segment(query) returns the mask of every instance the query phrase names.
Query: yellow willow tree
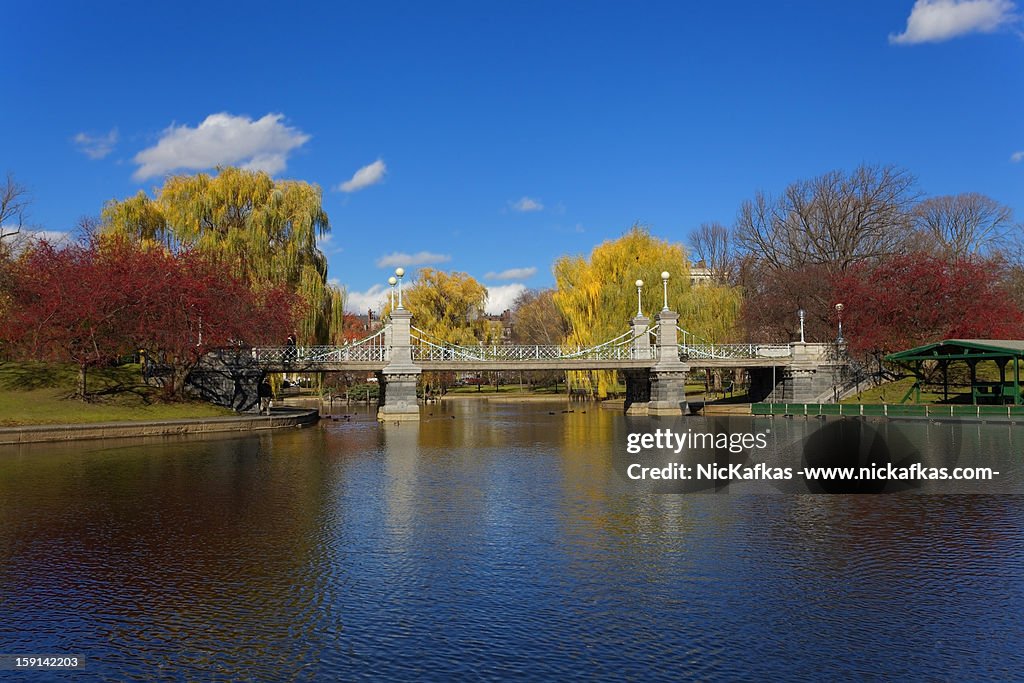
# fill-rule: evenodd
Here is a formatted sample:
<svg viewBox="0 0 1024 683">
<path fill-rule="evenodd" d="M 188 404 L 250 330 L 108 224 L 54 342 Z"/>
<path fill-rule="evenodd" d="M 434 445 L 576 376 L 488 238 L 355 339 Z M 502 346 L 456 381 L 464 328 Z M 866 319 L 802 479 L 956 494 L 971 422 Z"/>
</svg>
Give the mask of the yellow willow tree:
<svg viewBox="0 0 1024 683">
<path fill-rule="evenodd" d="M 568 345 L 586 348 L 619 336 L 628 330 L 629 321 L 637 312 L 636 280 L 643 280 L 642 302 L 644 315 L 651 317 L 664 306 L 664 294 L 661 272 L 669 271 L 668 299 L 669 307 L 681 313 L 680 325 L 689 330 L 688 325 L 695 325 L 694 334 L 719 336 L 719 328 L 731 327 L 736 315 L 731 307 L 719 305 L 720 292 L 709 287 L 691 287 L 687 254 L 683 246 L 653 237 L 644 226 L 636 225 L 617 240 L 609 240 L 594 248 L 588 259 L 581 256 L 563 256 L 553 265 L 556 284 L 555 303 L 571 327 L 566 340 Z M 605 397 L 615 380 L 615 372 L 601 371 L 586 373 L 591 386 L 595 385 L 599 397 Z M 700 320 L 687 320 L 690 310 L 701 310 Z M 714 320 L 715 315 L 725 316 L 726 320 Z"/>
<path fill-rule="evenodd" d="M 441 271 L 430 268 L 424 268 L 419 271 L 415 282 L 403 291 L 403 304 L 413 315 L 412 324 L 439 340 L 460 345 L 477 344 L 484 329 L 483 318 L 488 294 L 485 287 L 466 273 Z M 385 312 L 389 311 L 390 305 L 386 305 Z"/>
<path fill-rule="evenodd" d="M 320 187 L 303 181 L 274 180 L 267 173 L 228 167 L 219 169 L 216 175 L 204 174 L 170 176 L 152 199 L 143 191 L 128 199 L 108 202 L 102 213 L 103 231 L 146 243 L 159 244 L 173 251 L 192 248 L 212 258 L 229 272 L 243 279 L 256 289 L 283 284 L 294 290 L 305 304 L 305 315 L 300 324 L 300 343 L 340 342 L 344 292 L 326 282 L 327 264 L 325 256 L 317 247 L 317 238 L 326 235 L 331 227 L 323 207 Z"/>
<path fill-rule="evenodd" d="M 734 342 L 738 334 L 737 324 L 742 308 L 742 290 L 738 287 L 722 284 L 707 283 L 695 286 L 690 290 L 690 295 L 680 300 L 677 311 L 680 315 L 679 325 L 687 331 L 708 342 L 716 344 Z"/>
</svg>

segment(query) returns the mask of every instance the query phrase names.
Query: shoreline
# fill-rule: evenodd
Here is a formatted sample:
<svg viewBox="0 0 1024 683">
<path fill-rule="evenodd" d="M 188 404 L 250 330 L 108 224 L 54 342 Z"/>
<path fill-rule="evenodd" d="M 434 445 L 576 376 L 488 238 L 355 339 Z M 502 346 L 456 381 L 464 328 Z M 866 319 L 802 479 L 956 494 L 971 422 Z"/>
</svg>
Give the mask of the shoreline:
<svg viewBox="0 0 1024 683">
<path fill-rule="evenodd" d="M 315 409 L 298 410 L 294 409 L 272 410 L 271 415 L 245 414 L 234 416 L 207 418 L 187 418 L 172 420 L 104 422 L 72 424 L 50 424 L 0 428 L 0 446 L 32 443 L 59 442 L 99 439 L 257 431 L 307 426 L 318 422 L 320 418 L 319 411 Z"/>
</svg>

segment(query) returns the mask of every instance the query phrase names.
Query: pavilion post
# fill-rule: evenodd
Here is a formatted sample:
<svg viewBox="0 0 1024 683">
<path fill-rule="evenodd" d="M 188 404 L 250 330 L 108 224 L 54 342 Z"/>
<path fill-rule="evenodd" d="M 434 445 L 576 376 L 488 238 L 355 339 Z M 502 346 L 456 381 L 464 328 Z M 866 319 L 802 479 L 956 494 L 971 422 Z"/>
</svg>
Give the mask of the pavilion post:
<svg viewBox="0 0 1024 683">
<path fill-rule="evenodd" d="M 969 366 L 972 400 L 972 404 L 977 405 L 976 376 L 976 368 L 977 360 L 966 360 Z"/>
<path fill-rule="evenodd" d="M 921 400 L 921 390 L 920 392 L 922 377 L 922 362 L 918 361 L 916 365 L 916 379 L 915 386 L 916 390 L 915 395 L 916 395 L 915 400 L 916 403 L 920 404 Z"/>
<path fill-rule="evenodd" d="M 940 361 L 941 366 L 943 375 L 943 390 L 944 402 L 948 402 L 948 371 L 949 361 Z"/>
<path fill-rule="evenodd" d="M 1020 390 L 1019 367 L 1019 356 L 1014 356 L 1014 404 L 1019 406 L 1022 402 L 1021 399 Z"/>
<path fill-rule="evenodd" d="M 999 386 L 997 391 L 999 397 L 998 401 L 1000 404 L 1004 403 L 1004 399 L 1006 387 L 1006 381 L 1005 374 L 1006 366 L 1009 361 L 1009 357 L 1005 359 L 1000 359 L 996 360 L 997 366 L 999 367 L 1000 375 Z"/>
</svg>

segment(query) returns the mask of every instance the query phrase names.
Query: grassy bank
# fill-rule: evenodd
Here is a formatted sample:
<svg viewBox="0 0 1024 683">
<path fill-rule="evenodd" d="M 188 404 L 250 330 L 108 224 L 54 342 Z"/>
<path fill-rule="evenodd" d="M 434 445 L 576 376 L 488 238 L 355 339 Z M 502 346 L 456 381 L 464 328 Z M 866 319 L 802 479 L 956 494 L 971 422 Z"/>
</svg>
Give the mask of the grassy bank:
<svg viewBox="0 0 1024 683">
<path fill-rule="evenodd" d="M 853 394 L 839 402 L 846 404 L 897 404 L 913 386 L 915 380 L 910 376 L 897 381 L 884 383 L 874 387 L 867 387 L 859 393 Z M 937 393 L 923 388 L 920 395 L 920 404 L 931 404 L 940 403 L 944 400 L 941 391 Z M 917 403 L 914 393 L 908 400 L 908 403 Z M 954 398 L 956 394 L 951 391 L 950 398 Z"/>
<path fill-rule="evenodd" d="M 88 377 L 89 400 L 83 401 L 75 397 L 78 377 L 77 367 L 67 365 L 5 362 L 0 364 L 0 425 L 5 427 L 40 424 L 68 424 L 116 421 L 134 421 L 218 417 L 235 414 L 231 410 L 199 402 L 165 402 L 160 400 L 159 389 L 142 384 L 140 367 L 136 365 L 90 369 Z"/>
<path fill-rule="evenodd" d="M 956 368 L 950 374 L 948 389 L 948 400 L 944 395 L 941 376 L 935 373 L 931 382 L 925 383 L 921 388 L 919 401 L 915 391 L 911 393 L 906 403 L 916 405 L 953 404 L 972 404 L 969 375 L 965 368 Z M 842 400 L 843 404 L 898 404 L 913 386 L 916 378 L 909 376 L 898 380 L 884 383 L 875 387 L 869 387 Z M 977 382 L 993 382 L 1001 380 L 995 363 L 982 361 L 977 368 Z M 1012 382 L 1012 366 L 1006 374 L 1006 380 Z"/>
</svg>

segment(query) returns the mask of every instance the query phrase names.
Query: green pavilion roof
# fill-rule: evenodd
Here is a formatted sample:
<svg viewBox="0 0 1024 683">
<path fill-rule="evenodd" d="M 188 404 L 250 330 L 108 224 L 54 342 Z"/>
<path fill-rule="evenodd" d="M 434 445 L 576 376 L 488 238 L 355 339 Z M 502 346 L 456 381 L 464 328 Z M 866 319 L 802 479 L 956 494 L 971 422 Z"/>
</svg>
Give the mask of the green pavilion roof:
<svg viewBox="0 0 1024 683">
<path fill-rule="evenodd" d="M 962 339 L 948 339 L 887 355 L 886 360 L 899 362 L 933 360 L 975 360 L 1024 358 L 1024 340 Z"/>
</svg>

